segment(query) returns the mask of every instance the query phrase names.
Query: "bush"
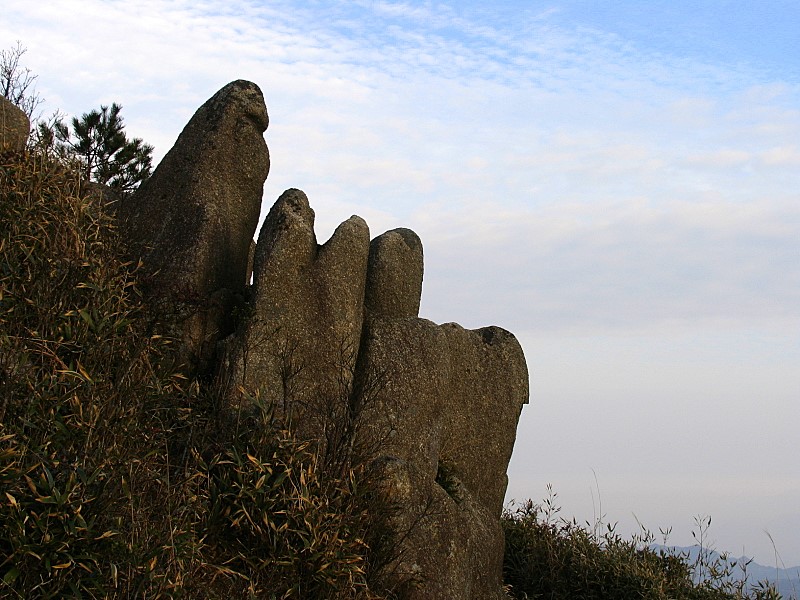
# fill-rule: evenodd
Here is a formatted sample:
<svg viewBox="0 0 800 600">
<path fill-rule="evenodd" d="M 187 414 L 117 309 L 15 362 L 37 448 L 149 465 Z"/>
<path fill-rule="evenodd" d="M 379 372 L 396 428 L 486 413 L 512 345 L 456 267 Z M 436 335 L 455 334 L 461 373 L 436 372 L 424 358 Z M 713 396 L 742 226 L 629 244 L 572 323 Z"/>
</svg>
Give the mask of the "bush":
<svg viewBox="0 0 800 600">
<path fill-rule="evenodd" d="M 584 599 L 719 600 L 779 600 L 779 596 L 771 586 L 765 584 L 747 592 L 745 582 L 732 579 L 730 567 L 722 564 L 709 564 L 702 559 L 690 564 L 687 556 L 650 548 L 654 536 L 645 530 L 639 535 L 626 540 L 616 533 L 613 526 L 600 527 L 600 522 L 591 528 L 556 516 L 560 509 L 555 505 L 555 494 L 551 494 L 542 505 L 528 501 L 516 509 L 507 509 L 501 518 L 506 539 L 504 567 L 505 581 L 515 599 L 536 598 L 551 600 Z M 696 575 L 699 569 L 707 575 L 701 582 Z"/>
<path fill-rule="evenodd" d="M 319 467 L 314 446 L 275 426 L 266 409 L 260 406 L 246 427 L 229 427 L 212 389 L 187 379 L 176 367 L 169 340 L 150 333 L 155 329 L 136 289 L 137 265 L 127 261 L 102 190 L 84 183 L 78 171 L 45 151 L 0 156 L 0 597 L 29 598 L 378 598 L 369 590 L 368 525 L 363 470 L 352 465 L 336 478 Z"/>
</svg>

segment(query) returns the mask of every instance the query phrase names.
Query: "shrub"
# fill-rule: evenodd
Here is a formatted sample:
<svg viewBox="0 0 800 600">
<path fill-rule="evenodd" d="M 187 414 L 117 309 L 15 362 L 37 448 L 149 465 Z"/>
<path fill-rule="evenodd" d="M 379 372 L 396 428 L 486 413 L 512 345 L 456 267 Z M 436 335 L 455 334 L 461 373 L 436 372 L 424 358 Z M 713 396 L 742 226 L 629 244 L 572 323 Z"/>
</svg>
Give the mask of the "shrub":
<svg viewBox="0 0 800 600">
<path fill-rule="evenodd" d="M 247 428 L 228 427 L 214 390 L 184 377 L 176 365 L 169 340 L 157 336 L 136 288 L 137 265 L 127 261 L 103 192 L 85 184 L 76 168 L 43 151 L 0 156 L 0 597 L 31 598 L 378 598 L 369 588 L 367 495 L 362 468 L 351 464 L 335 478 L 319 466 L 314 446 L 275 426 L 267 410 L 259 406 Z"/>
<path fill-rule="evenodd" d="M 505 581 L 515 599 L 538 598 L 550 600 L 584 599 L 719 600 L 779 600 L 779 596 L 771 586 L 763 584 L 748 592 L 744 582 L 732 579 L 730 569 L 726 565 L 703 562 L 690 563 L 686 556 L 652 548 L 653 536 L 646 530 L 630 539 L 623 539 L 611 525 L 580 526 L 576 521 L 556 517 L 559 510 L 555 503 L 555 494 L 551 494 L 543 504 L 536 504 L 529 500 L 517 508 L 504 511 L 502 522 L 506 540 L 504 567 Z M 699 568 L 707 575 L 702 581 L 695 577 Z"/>
</svg>

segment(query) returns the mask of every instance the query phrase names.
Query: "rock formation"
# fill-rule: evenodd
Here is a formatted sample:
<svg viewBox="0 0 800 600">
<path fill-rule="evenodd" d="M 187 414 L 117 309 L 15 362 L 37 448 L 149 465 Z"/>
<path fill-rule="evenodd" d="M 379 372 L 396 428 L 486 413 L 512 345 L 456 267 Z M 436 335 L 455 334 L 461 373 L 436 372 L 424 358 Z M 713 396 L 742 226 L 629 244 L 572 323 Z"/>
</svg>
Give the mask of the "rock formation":
<svg viewBox="0 0 800 600">
<path fill-rule="evenodd" d="M 260 232 L 254 258 L 251 316 L 238 335 L 230 341 L 229 365 L 224 372 L 234 386 L 242 385 L 249 392 L 272 402 L 279 398 L 279 406 L 304 412 L 321 398 L 339 397 L 351 385 L 363 321 L 363 303 L 369 244 L 369 229 L 361 218 L 353 217 L 339 226 L 327 244 L 318 246 L 314 231 L 314 214 L 304 193 L 291 188 L 283 193 L 268 214 Z"/>
<path fill-rule="evenodd" d="M 149 298 L 160 314 L 169 313 L 180 326 L 178 330 L 186 360 L 193 370 L 207 371 L 218 339 L 232 331 L 231 311 L 245 291 L 250 246 L 258 221 L 264 184 L 269 170 L 269 154 L 263 135 L 268 125 L 268 117 L 262 93 L 256 84 L 239 80 L 228 84 L 198 109 L 151 177 L 120 206 L 119 213 L 125 233 L 143 260 Z"/>
<path fill-rule="evenodd" d="M 30 133 L 30 122 L 25 112 L 16 106 L 4 97 L 0 96 L 0 151 L 19 151 L 24 150 Z"/>
<path fill-rule="evenodd" d="M 495 327 L 469 331 L 453 323 L 439 326 L 418 317 L 422 278 L 422 243 L 413 232 L 401 229 L 388 232 L 372 241 L 367 280 L 367 316 L 361 352 L 360 371 L 382 373 L 387 383 L 378 393 L 379 414 L 389 417 L 393 434 L 382 445 L 378 464 L 390 465 L 383 476 L 386 500 L 400 508 L 392 517 L 390 526 L 400 543 L 397 572 L 418 574 L 421 585 L 407 589 L 406 598 L 421 599 L 504 598 L 501 588 L 504 544 L 499 519 L 507 483 L 506 469 L 513 447 L 519 414 L 528 397 L 528 373 L 521 347 L 511 333 Z"/>
<path fill-rule="evenodd" d="M 184 320 L 172 326 L 187 348 L 187 360 L 198 369 L 214 367 L 230 411 L 248 410 L 254 399 L 275 409 L 275 417 L 289 420 L 304 435 L 317 441 L 323 456 L 344 439 L 353 451 L 356 420 L 362 440 L 360 460 L 372 466 L 378 500 L 393 509 L 383 515 L 389 543 L 395 547 L 386 575 L 406 599 L 498 600 L 505 597 L 502 587 L 503 536 L 500 523 L 508 463 L 513 447 L 519 414 L 528 397 L 528 373 L 522 349 L 512 334 L 496 326 L 470 331 L 455 324 L 437 325 L 418 316 L 423 278 L 423 246 L 415 232 L 398 228 L 371 239 L 366 223 L 355 215 L 340 225 L 327 243 L 318 245 L 314 232 L 314 214 L 304 193 L 293 188 L 283 193 L 265 219 L 253 254 L 250 248 L 269 160 L 261 135 L 267 125 L 266 110 L 256 85 L 239 81 L 225 87 L 198 111 L 153 176 L 122 210 L 127 235 L 143 259 L 150 282 L 147 290 L 154 305 L 173 303 L 182 306 Z M 237 328 L 231 330 L 233 296 L 247 297 Z M 253 256 L 253 284 L 246 290 L 249 255 Z M 228 333 L 215 352 L 212 344 Z"/>
</svg>

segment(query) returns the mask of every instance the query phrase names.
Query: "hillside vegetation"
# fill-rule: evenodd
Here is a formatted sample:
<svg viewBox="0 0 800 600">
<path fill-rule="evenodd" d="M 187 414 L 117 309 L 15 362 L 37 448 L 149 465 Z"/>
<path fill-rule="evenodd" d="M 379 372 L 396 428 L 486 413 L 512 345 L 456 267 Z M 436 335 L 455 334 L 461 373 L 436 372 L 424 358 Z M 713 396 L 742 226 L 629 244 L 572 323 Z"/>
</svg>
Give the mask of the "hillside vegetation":
<svg viewBox="0 0 800 600">
<path fill-rule="evenodd" d="M 575 521 L 560 517 L 555 493 L 551 489 L 549 497 L 539 504 L 528 501 L 515 509 L 508 508 L 503 515 L 503 524 L 506 537 L 505 580 L 515 598 L 562 600 L 579 598 L 585 600 L 619 599 L 682 600 L 778 600 L 782 598 L 771 584 L 763 581 L 752 587 L 746 580 L 747 566 L 704 548 L 692 559 L 688 553 L 674 552 L 665 547 L 653 548 L 654 534 L 643 528 L 639 535 L 626 539 L 617 534 L 614 526 L 598 522 L 593 525 L 580 525 Z M 698 538 L 702 541 L 704 529 L 710 525 L 710 520 L 699 523 Z"/>
<path fill-rule="evenodd" d="M 357 464 L 333 474 L 318 464 L 314 445 L 275 423 L 267 405 L 247 416 L 225 414 L 213 386 L 187 379 L 176 364 L 169 339 L 152 334 L 154 327 L 137 291 L 137 263 L 127 261 L 110 209 L 99 188 L 85 184 L 73 164 L 41 150 L 0 156 L 0 598 L 395 598 L 381 583 L 380 572 L 391 556 L 373 523 L 368 470 Z M 506 582 L 514 598 L 772 599 L 779 597 L 769 588 L 748 591 L 715 577 L 695 585 L 693 566 L 684 559 L 645 549 L 642 539 L 622 540 L 610 530 L 602 536 L 554 516 L 555 508 L 528 503 L 503 517 L 506 540 Z"/>
<path fill-rule="evenodd" d="M 83 183 L 75 166 L 40 151 L 2 156 L 0 167 L 0 598 L 370 598 L 367 516 L 362 474 L 355 466 L 343 477 L 333 477 L 318 468 L 313 447 L 274 425 L 267 407 L 243 420 L 225 419 L 213 390 L 185 378 L 173 360 L 169 340 L 155 335 L 136 288 L 137 264 L 126 262 L 109 208 L 100 192 Z"/>
</svg>

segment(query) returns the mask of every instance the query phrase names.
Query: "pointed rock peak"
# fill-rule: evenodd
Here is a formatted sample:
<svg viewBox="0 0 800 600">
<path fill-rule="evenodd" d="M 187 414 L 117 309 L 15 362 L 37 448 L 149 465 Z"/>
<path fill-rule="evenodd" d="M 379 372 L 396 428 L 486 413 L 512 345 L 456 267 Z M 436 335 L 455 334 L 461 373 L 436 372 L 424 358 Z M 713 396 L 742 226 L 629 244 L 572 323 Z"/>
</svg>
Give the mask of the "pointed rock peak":
<svg viewBox="0 0 800 600">
<path fill-rule="evenodd" d="M 308 221 L 312 227 L 314 223 L 315 214 L 309 203 L 307 196 L 302 190 L 291 188 L 283 192 L 270 211 L 270 217 L 274 214 L 290 213 Z"/>
<path fill-rule="evenodd" d="M 268 122 L 267 111 L 261 91 L 255 84 L 240 80 L 229 84 L 216 93 L 198 109 L 149 179 L 129 198 L 123 199 L 118 214 L 123 234 L 134 257 L 143 261 L 143 271 L 148 282 L 144 293 L 153 306 L 175 306 L 192 302 L 184 309 L 192 314 L 168 332 L 182 340 L 188 365 L 198 365 L 210 359 L 217 339 L 229 332 L 228 301 L 220 311 L 208 311 L 212 298 L 233 298 L 244 293 L 248 275 L 250 247 L 258 222 L 264 185 L 270 166 L 269 153 L 263 134 Z"/>
<path fill-rule="evenodd" d="M 401 237 L 407 246 L 414 252 L 422 256 L 422 243 L 420 238 L 413 230 L 406 228 L 397 228 L 385 233 L 390 234 L 395 234 Z"/>
<path fill-rule="evenodd" d="M 208 115 L 212 117 L 220 114 L 225 111 L 228 107 L 239 115 L 251 119 L 262 132 L 268 128 L 269 120 L 262 91 L 256 84 L 245 80 L 237 80 L 228 84 L 217 92 L 214 96 L 207 101 L 202 108 L 208 108 Z"/>
<path fill-rule="evenodd" d="M 292 270 L 310 264 L 317 252 L 317 246 L 314 228 L 315 215 L 304 192 L 298 189 L 291 188 L 283 192 L 270 210 L 260 230 L 254 260 L 254 282 L 258 287 L 263 276 L 274 277 L 272 270 Z"/>
</svg>

